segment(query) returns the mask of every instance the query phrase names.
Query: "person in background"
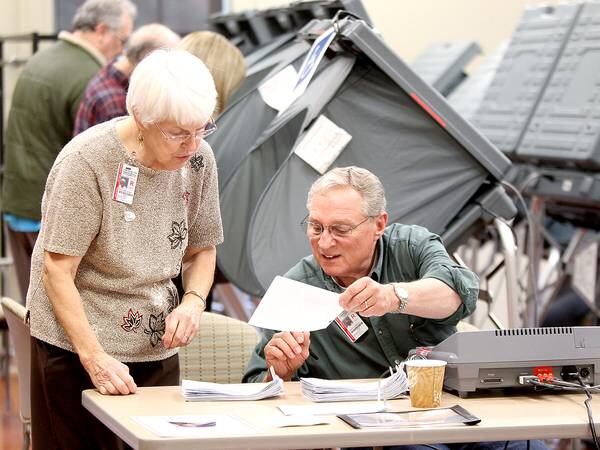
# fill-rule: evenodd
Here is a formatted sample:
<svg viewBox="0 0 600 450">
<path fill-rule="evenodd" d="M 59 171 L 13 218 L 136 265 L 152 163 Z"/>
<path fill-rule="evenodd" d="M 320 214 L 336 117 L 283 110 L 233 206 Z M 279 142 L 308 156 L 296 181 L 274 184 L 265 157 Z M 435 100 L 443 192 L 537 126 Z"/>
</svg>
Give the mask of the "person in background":
<svg viewBox="0 0 600 450">
<path fill-rule="evenodd" d="M 179 48 L 188 51 L 200 59 L 206 64 L 214 79 L 218 95 L 217 104 L 214 115 L 215 120 L 226 108 L 230 98 L 245 78 L 246 67 L 245 60 L 240 50 L 220 34 L 210 31 L 198 31 L 186 35 L 179 44 Z M 215 283 L 227 283 L 226 279 L 217 267 L 215 275 Z M 179 292 L 183 292 L 180 276 L 173 281 Z M 212 310 L 212 289 L 207 299 L 207 309 Z"/>
<path fill-rule="evenodd" d="M 179 383 L 178 347 L 188 345 L 196 335 L 214 274 L 217 246 L 223 239 L 215 158 L 204 138 L 217 128 L 212 120 L 217 94 L 210 72 L 198 58 L 183 50 L 156 50 L 141 61 L 132 73 L 126 101 L 129 115 L 98 124 L 73 138 L 58 155 L 49 175 L 42 203 L 42 228 L 34 249 L 27 305 L 31 336 L 31 397 L 33 445 L 34 449 L 115 449 L 124 444 L 81 406 L 81 391 L 95 387 L 101 394 L 120 395 L 134 394 L 138 386 L 175 385 Z M 171 280 L 182 269 L 185 292 L 181 300 Z"/>
<path fill-rule="evenodd" d="M 148 54 L 154 50 L 161 48 L 174 48 L 180 41 L 180 37 L 167 27 L 161 24 L 154 23 L 142 26 L 133 32 L 125 47 L 124 52 L 116 61 L 104 67 L 89 81 L 77 113 L 73 135 L 77 135 L 88 128 L 116 117 L 127 115 L 126 102 L 127 90 L 131 73 L 137 64 Z"/>
<path fill-rule="evenodd" d="M 450 258 L 438 236 L 419 226 L 394 223 L 389 226 L 384 189 L 379 179 L 368 170 L 353 166 L 332 169 L 314 182 L 309 191 L 307 202 L 308 215 L 303 221 L 313 254 L 306 257 L 284 274 L 289 278 L 338 293 L 344 312 L 325 329 L 309 333 L 266 330 L 250 361 L 243 380 L 247 382 L 262 382 L 271 380 L 270 367 L 284 380 L 296 380 L 300 377 L 316 377 L 330 379 L 379 378 L 407 357 L 408 351 L 416 347 L 436 345 L 456 331 L 456 323 L 474 310 L 478 294 L 478 277 L 471 271 L 457 264 Z M 482 444 L 484 448 L 525 448 L 525 442 L 495 442 Z M 444 444 L 435 448 L 448 449 Z M 428 445 L 415 447 L 432 448 Z"/>
<path fill-rule="evenodd" d="M 72 22 L 72 32 L 61 31 L 55 44 L 34 54 L 26 64 L 15 86 L 6 127 L 4 147 L 4 168 L 2 188 L 2 210 L 21 293 L 24 299 L 29 281 L 31 253 L 40 228 L 40 204 L 47 176 L 57 154 L 71 138 L 77 110 L 87 83 L 100 68 L 120 53 L 131 32 L 137 8 L 130 0 L 88 0 L 77 9 Z"/>
<path fill-rule="evenodd" d="M 219 115 L 225 110 L 231 96 L 240 85 L 245 77 L 246 67 L 245 60 L 240 50 L 220 34 L 210 31 L 198 31 L 189 34 L 184 37 L 180 43 L 179 48 L 189 51 L 205 63 L 213 76 L 218 94 L 217 107 L 216 106 L 215 116 Z"/>
</svg>

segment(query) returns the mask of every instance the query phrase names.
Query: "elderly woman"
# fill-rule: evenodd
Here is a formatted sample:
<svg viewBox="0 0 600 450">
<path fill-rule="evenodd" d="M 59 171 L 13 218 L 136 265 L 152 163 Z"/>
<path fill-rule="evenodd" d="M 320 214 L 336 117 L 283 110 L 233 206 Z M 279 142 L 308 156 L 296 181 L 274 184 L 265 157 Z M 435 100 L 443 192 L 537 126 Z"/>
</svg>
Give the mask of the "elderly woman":
<svg viewBox="0 0 600 450">
<path fill-rule="evenodd" d="M 203 139 L 216 129 L 211 117 L 215 107 L 217 94 L 211 75 L 200 59 L 183 50 L 159 50 L 144 59 L 133 72 L 127 97 L 128 116 L 92 127 L 72 140 L 60 153 L 49 175 L 42 205 L 42 229 L 34 250 L 31 279 L 27 300 L 32 339 L 32 366 L 31 379 L 33 443 L 36 448 L 116 448 L 121 444 L 81 406 L 81 390 L 94 387 L 102 394 L 123 395 L 135 393 L 137 386 L 172 385 L 179 383 L 177 348 L 188 344 L 196 335 L 215 268 L 215 246 L 223 240 L 218 197 L 217 171 L 212 151 Z M 180 301 L 171 281 L 182 267 L 185 293 Z"/>
</svg>

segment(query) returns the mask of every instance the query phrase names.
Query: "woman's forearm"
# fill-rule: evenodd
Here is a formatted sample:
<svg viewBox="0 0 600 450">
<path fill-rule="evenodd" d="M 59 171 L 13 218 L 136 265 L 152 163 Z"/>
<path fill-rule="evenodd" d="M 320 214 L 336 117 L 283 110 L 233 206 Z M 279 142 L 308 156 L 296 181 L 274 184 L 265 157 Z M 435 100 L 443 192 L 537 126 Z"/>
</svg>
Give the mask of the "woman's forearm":
<svg viewBox="0 0 600 450">
<path fill-rule="evenodd" d="M 92 330 L 84 310 L 81 298 L 74 282 L 74 277 L 81 258 L 46 252 L 44 260 L 43 284 L 58 321 L 63 328 L 69 340 L 82 361 L 90 358 L 92 354 L 103 350 L 95 334 Z"/>
</svg>

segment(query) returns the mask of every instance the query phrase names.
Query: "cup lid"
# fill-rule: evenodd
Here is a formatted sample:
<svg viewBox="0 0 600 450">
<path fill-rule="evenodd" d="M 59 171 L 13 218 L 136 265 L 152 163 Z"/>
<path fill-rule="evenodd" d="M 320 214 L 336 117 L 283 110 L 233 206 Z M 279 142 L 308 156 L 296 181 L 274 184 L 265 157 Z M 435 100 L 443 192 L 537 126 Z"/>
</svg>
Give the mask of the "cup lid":
<svg viewBox="0 0 600 450">
<path fill-rule="evenodd" d="M 447 362 L 442 360 L 426 359 L 415 359 L 411 360 L 404 361 L 406 366 L 417 367 L 439 367 L 447 365 Z"/>
</svg>

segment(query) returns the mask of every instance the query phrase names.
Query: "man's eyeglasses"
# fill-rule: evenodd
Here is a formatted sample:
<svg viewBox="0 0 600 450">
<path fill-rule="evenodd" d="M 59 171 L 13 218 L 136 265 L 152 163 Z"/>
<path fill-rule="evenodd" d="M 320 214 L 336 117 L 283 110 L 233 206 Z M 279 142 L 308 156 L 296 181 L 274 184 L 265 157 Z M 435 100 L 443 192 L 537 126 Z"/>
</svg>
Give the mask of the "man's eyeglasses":
<svg viewBox="0 0 600 450">
<path fill-rule="evenodd" d="M 163 137 L 167 140 L 182 143 L 187 141 L 194 137 L 195 140 L 203 139 L 217 130 L 217 126 L 214 121 L 211 117 L 207 123 L 201 128 L 192 133 L 189 132 L 175 133 L 168 132 L 164 130 L 156 124 L 154 124 L 156 128 L 160 131 Z"/>
<path fill-rule="evenodd" d="M 318 237 L 327 229 L 334 238 L 343 238 L 351 235 L 352 231 L 373 217 L 369 216 L 359 223 L 355 225 L 343 224 L 324 225 L 320 223 L 308 220 L 308 215 L 301 223 L 301 225 L 309 237 Z"/>
<path fill-rule="evenodd" d="M 118 39 L 121 44 L 122 47 L 124 47 L 128 41 L 129 37 L 127 34 L 127 36 L 123 36 L 120 32 L 120 30 L 113 29 L 109 30 L 112 31 L 113 35 Z"/>
</svg>

